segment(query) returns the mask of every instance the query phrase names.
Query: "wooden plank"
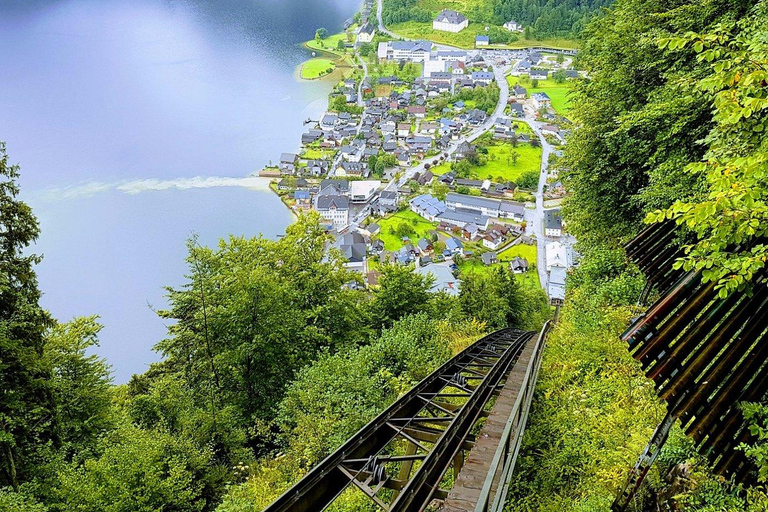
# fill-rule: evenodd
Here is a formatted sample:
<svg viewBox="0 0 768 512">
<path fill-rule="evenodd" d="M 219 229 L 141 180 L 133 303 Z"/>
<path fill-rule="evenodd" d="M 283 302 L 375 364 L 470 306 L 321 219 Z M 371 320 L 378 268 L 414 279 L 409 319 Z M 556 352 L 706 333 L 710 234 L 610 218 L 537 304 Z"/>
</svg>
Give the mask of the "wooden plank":
<svg viewBox="0 0 768 512">
<path fill-rule="evenodd" d="M 488 417 L 475 445 L 467 456 L 463 467 L 441 510 L 445 512 L 473 512 L 475 508 L 495 454 L 498 448 L 510 414 L 519 394 L 522 392 L 523 382 L 536 342 L 535 338 L 529 341 L 509 375 L 493 409 Z M 495 486 L 492 490 L 491 499 L 496 491 Z"/>
</svg>

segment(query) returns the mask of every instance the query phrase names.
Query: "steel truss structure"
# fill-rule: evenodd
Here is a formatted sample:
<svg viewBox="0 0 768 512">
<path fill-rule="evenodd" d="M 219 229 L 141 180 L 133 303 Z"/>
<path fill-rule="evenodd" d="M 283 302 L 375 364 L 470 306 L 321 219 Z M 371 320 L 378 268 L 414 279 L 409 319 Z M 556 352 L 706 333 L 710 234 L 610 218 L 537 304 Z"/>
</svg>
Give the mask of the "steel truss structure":
<svg viewBox="0 0 768 512">
<path fill-rule="evenodd" d="M 386 512 L 423 510 L 435 499 L 445 499 L 448 490 L 449 470 L 453 469 L 454 477 L 461 470 L 465 454 L 472 448 L 479 419 L 487 415 L 487 407 L 534 333 L 510 329 L 504 329 L 484 337 L 437 369 L 358 432 L 343 445 L 319 464 L 267 508 L 264 512 L 316 512 L 326 509 L 348 486 L 354 486 Z"/>
</svg>

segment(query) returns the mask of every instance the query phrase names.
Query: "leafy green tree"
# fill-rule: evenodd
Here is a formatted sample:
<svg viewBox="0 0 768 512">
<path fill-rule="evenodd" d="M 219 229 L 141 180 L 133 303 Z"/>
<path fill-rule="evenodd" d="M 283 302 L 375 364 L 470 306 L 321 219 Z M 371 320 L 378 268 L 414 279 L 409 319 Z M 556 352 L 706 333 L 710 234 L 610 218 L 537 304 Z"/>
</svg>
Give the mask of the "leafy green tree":
<svg viewBox="0 0 768 512">
<path fill-rule="evenodd" d="M 327 39 L 329 36 L 328 30 L 324 28 L 320 28 L 316 30 L 315 37 L 316 40 L 320 40 Z"/>
<path fill-rule="evenodd" d="M 432 186 L 432 192 L 439 200 L 444 200 L 446 196 L 449 191 L 449 186 L 437 180 Z"/>
<path fill-rule="evenodd" d="M 375 168 L 375 174 L 379 177 L 383 176 L 384 175 L 385 167 L 385 162 L 383 158 L 377 160 Z"/>
<path fill-rule="evenodd" d="M 98 346 L 98 334 L 102 328 L 95 317 L 77 318 L 66 324 L 56 324 L 46 336 L 44 355 L 47 364 L 53 369 L 52 390 L 55 397 L 55 415 L 57 419 L 57 429 L 63 453 L 68 460 L 77 455 L 80 459 L 93 452 L 99 437 L 105 432 L 113 427 L 114 413 L 111 406 L 112 396 L 111 368 L 104 359 L 92 354 L 87 354 L 88 350 Z"/>
<path fill-rule="evenodd" d="M 566 72 L 562 69 L 559 69 L 553 73 L 552 77 L 556 83 L 561 84 L 566 82 L 567 78 Z"/>
<path fill-rule="evenodd" d="M 126 424 L 102 440 L 99 457 L 87 460 L 82 467 L 73 466 L 60 474 L 59 498 L 67 510 L 77 510 L 83 512 L 154 512 L 158 510 L 206 511 L 205 484 L 201 477 L 211 459 L 210 451 L 196 446 L 188 439 L 171 435 L 162 431 L 145 430 Z"/>
<path fill-rule="evenodd" d="M 356 279 L 344 269 L 339 255 L 334 252 L 328 255 L 325 249 L 330 240 L 320 227 L 317 213 L 301 217 L 287 229 L 286 236 L 279 240 L 231 238 L 215 250 L 199 247 L 193 239 L 189 245 L 190 281 L 181 289 L 169 289 L 170 310 L 162 313 L 161 317 L 176 320 L 169 328 L 169 337 L 156 345 L 165 358 L 159 368 L 184 380 L 198 403 L 208 412 L 213 432 L 219 432 L 218 413 L 232 408 L 235 426 L 247 429 L 258 423 L 266 428 L 271 421 L 284 389 L 297 370 L 315 357 L 319 350 L 357 341 L 366 331 L 366 323 L 361 316 L 360 293 L 342 286 Z"/>
<path fill-rule="evenodd" d="M 337 50 L 342 51 L 344 51 L 346 47 L 345 48 L 345 43 L 343 39 L 339 39 L 337 43 Z"/>
<path fill-rule="evenodd" d="M 370 304 L 371 316 L 375 326 L 384 327 L 389 327 L 397 320 L 409 314 L 416 314 L 427 310 L 430 299 L 430 289 L 433 283 L 433 277 L 415 273 L 410 266 L 387 265 L 381 268 L 381 276 L 379 280 L 379 287 L 375 290 L 373 298 Z"/>
<path fill-rule="evenodd" d="M 374 49 L 372 44 L 367 42 L 361 44 L 358 50 L 360 54 L 364 57 L 368 57 L 373 51 Z"/>
<path fill-rule="evenodd" d="M 522 188 L 531 189 L 535 189 L 538 187 L 539 177 L 539 173 L 535 171 L 527 171 L 520 176 L 517 181 L 517 185 Z"/>
<path fill-rule="evenodd" d="M 0 267 L 3 277 L 0 283 L 0 377 L 0 420 L 0 486 L 16 487 L 34 476 L 36 459 L 44 446 L 57 442 L 53 409 L 51 372 L 43 357 L 45 329 L 52 324 L 50 317 L 39 305 L 40 293 L 33 267 L 42 258 L 29 252 L 28 248 L 37 238 L 39 231 L 38 224 L 29 206 L 18 199 L 19 168 L 9 164 L 5 144 L 0 142 L 0 239 Z"/>
<path fill-rule="evenodd" d="M 707 180 L 707 193 L 701 197 L 687 197 L 678 201 L 669 208 L 649 215 L 649 220 L 663 220 L 671 218 L 693 230 L 698 239 L 678 266 L 701 271 L 704 282 L 714 281 L 721 297 L 751 287 L 755 276 L 764 268 L 768 252 L 768 245 L 764 243 L 768 228 L 768 144 L 764 134 L 768 129 L 768 99 L 766 95 L 768 52 L 766 21 L 768 13 L 765 4 L 759 4 L 739 22 L 726 21 L 703 33 L 689 33 L 663 40 L 660 45 L 677 55 L 677 48 L 685 48 L 685 54 L 692 48 L 707 74 L 693 88 L 678 83 L 679 93 L 700 96 L 712 102 L 714 125 L 706 138 L 707 150 L 702 161 L 690 164 L 686 170 L 698 179 Z"/>
</svg>

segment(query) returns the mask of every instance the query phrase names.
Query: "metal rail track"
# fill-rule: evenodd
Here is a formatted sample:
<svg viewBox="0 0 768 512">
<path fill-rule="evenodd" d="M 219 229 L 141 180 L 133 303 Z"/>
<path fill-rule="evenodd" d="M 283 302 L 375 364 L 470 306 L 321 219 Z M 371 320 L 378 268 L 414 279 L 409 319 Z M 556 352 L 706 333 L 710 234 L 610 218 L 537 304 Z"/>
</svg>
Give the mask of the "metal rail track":
<svg viewBox="0 0 768 512">
<path fill-rule="evenodd" d="M 451 466 L 455 475 L 460 471 L 465 453 L 471 449 L 474 441 L 472 430 L 478 420 L 487 414 L 484 409 L 534 333 L 505 328 L 486 336 L 441 366 L 359 431 L 343 445 L 314 468 L 268 507 L 264 512 L 313 512 L 324 510 L 351 484 L 386 512 L 423 510 L 435 499 L 443 499 L 448 493 L 441 485 Z"/>
</svg>

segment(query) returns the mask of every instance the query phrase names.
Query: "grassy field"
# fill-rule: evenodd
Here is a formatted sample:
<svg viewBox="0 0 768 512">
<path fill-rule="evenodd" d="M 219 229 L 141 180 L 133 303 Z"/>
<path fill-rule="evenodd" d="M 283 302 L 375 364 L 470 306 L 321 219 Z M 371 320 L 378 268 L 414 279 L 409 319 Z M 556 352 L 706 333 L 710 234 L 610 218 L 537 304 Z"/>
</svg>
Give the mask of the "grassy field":
<svg viewBox="0 0 768 512">
<path fill-rule="evenodd" d="M 379 239 L 383 241 L 387 250 L 392 251 L 398 250 L 404 245 L 397 234 L 391 233 L 391 229 L 396 229 L 402 222 L 411 225 L 412 231 L 409 236 L 414 246 L 419 239 L 424 237 L 432 230 L 436 229 L 436 224 L 430 222 L 409 210 L 407 210 L 379 220 L 378 223 L 380 227 Z"/>
<path fill-rule="evenodd" d="M 529 95 L 538 92 L 546 92 L 551 100 L 552 106 L 557 113 L 567 116 L 570 110 L 570 104 L 568 100 L 569 84 L 567 83 L 559 84 L 552 79 L 542 80 L 539 81 L 538 87 L 534 88 L 531 84 L 531 80 L 524 76 L 520 77 L 510 75 L 506 78 L 511 87 L 519 83 L 528 90 Z"/>
<path fill-rule="evenodd" d="M 537 249 L 536 245 L 530 245 L 519 243 L 518 244 L 509 248 L 498 254 L 499 261 L 509 262 L 518 257 L 524 258 L 531 264 L 536 264 L 537 258 Z"/>
<path fill-rule="evenodd" d="M 439 31 L 433 30 L 431 22 L 421 22 L 410 21 L 391 25 L 387 27 L 393 32 L 404 37 L 415 39 L 425 39 L 435 42 L 467 49 L 475 48 L 475 37 L 480 34 L 485 34 L 485 24 L 470 22 L 467 28 L 458 33 Z M 569 49 L 578 48 L 578 43 L 572 40 L 561 39 L 528 40 L 522 39 L 507 45 L 492 45 L 491 48 L 507 48 L 511 49 L 531 47 L 546 47 L 560 49 Z M 435 12 L 440 11 L 439 7 Z"/>
<path fill-rule="evenodd" d="M 446 162 L 442 162 L 444 163 L 434 166 L 429 169 L 434 175 L 438 175 L 439 176 L 444 174 L 450 171 L 450 163 Z"/>
<path fill-rule="evenodd" d="M 325 149 L 307 148 L 301 155 L 302 158 L 319 160 L 320 159 L 332 159 L 337 151 L 330 149 Z"/>
<path fill-rule="evenodd" d="M 477 179 L 490 179 L 496 182 L 517 181 L 523 173 L 530 171 L 540 172 L 542 151 L 541 147 L 533 147 L 529 144 L 519 144 L 514 149 L 510 143 L 494 143 L 488 146 L 487 165 L 471 167 L 471 176 Z M 518 154 L 517 159 L 513 164 L 512 155 L 513 151 Z"/>
<path fill-rule="evenodd" d="M 336 64 L 333 60 L 325 58 L 316 58 L 305 61 L 302 65 L 300 74 L 301 78 L 309 80 L 316 79 L 329 74 L 328 69 L 332 71 L 336 69 Z"/>
<path fill-rule="evenodd" d="M 536 265 L 536 246 L 531 246 L 523 244 L 518 244 L 498 254 L 498 259 L 499 263 L 489 266 L 485 266 L 479 258 L 474 258 L 460 262 L 458 266 L 462 274 L 473 273 L 487 274 L 495 267 L 505 265 L 517 256 L 521 256 L 527 259 L 529 264 Z M 534 289 L 541 289 L 538 273 L 534 269 L 530 269 L 528 272 L 514 276 L 522 286 Z"/>
<path fill-rule="evenodd" d="M 344 55 L 344 52 L 340 52 L 337 48 L 338 42 L 340 40 L 347 41 L 347 32 L 342 32 L 337 34 L 334 34 L 323 40 L 319 40 L 313 39 L 304 43 L 307 48 L 318 51 L 325 52 L 340 56 Z"/>
</svg>

